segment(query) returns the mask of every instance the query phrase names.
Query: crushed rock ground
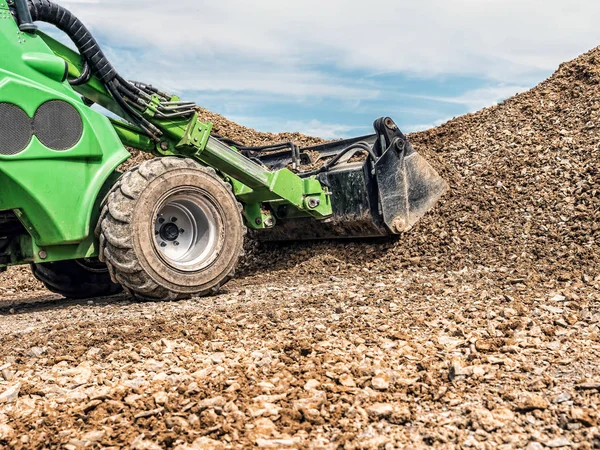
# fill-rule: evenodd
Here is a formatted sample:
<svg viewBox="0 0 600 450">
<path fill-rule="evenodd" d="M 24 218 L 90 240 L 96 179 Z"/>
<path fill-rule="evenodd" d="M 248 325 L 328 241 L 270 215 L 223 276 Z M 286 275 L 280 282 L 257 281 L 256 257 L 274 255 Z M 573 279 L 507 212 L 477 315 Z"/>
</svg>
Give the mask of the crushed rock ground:
<svg viewBox="0 0 600 450">
<path fill-rule="evenodd" d="M 435 166 L 452 187 L 448 196 L 410 232 L 395 239 L 287 244 L 253 244 L 240 275 L 216 296 L 172 303 L 137 303 L 125 297 L 78 302 L 66 301 L 43 290 L 25 268 L 13 268 L 0 277 L 0 448 L 102 448 L 167 449 L 268 448 L 377 449 L 408 448 L 489 449 L 600 448 L 599 411 L 600 391 L 600 47 L 560 67 L 552 77 L 532 90 L 477 113 L 459 117 L 437 128 L 409 136 L 414 146 Z M 276 135 L 252 131 L 204 110 L 203 119 L 214 121 L 216 132 L 249 145 L 294 140 L 304 146 L 321 141 L 297 134 Z"/>
</svg>

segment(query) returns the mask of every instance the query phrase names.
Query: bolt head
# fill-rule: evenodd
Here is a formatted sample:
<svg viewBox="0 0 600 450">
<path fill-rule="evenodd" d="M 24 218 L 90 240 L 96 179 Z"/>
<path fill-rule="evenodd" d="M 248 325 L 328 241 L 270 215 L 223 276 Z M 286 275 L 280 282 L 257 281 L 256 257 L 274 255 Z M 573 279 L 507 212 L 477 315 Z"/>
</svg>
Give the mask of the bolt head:
<svg viewBox="0 0 600 450">
<path fill-rule="evenodd" d="M 40 250 L 38 253 L 39 258 L 43 260 L 47 258 L 48 256 L 46 251 L 44 250 Z"/>
<path fill-rule="evenodd" d="M 260 226 L 261 224 L 262 226 L 263 221 L 262 223 L 262 218 L 258 217 L 255 220 L 256 225 Z"/>
<path fill-rule="evenodd" d="M 308 206 L 311 208 L 315 208 L 319 206 L 320 204 L 320 200 L 315 198 L 309 198 L 308 202 Z"/>
<path fill-rule="evenodd" d="M 164 242 L 162 242 L 161 241 L 160 246 L 164 248 L 165 247 L 168 245 Z"/>
<path fill-rule="evenodd" d="M 177 220 L 177 217 L 173 217 L 170 219 L 172 220 L 170 221 L 174 223 L 177 222 L 178 218 Z"/>
<path fill-rule="evenodd" d="M 180 245 L 178 241 L 174 241 L 173 244 L 175 246 L 179 246 Z"/>
</svg>

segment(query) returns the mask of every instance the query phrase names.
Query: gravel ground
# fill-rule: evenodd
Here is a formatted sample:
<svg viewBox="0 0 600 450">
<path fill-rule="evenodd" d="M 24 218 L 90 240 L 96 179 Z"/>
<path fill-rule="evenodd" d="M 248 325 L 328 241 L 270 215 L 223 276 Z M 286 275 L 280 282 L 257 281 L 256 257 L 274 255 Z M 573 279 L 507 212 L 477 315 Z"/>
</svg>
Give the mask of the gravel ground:
<svg viewBox="0 0 600 450">
<path fill-rule="evenodd" d="M 414 145 L 448 180 L 452 189 L 435 210 L 403 237 L 382 240 L 284 244 L 254 244 L 238 278 L 216 296 L 173 303 L 138 303 L 124 297 L 80 302 L 65 301 L 42 290 L 23 268 L 12 269 L 0 277 L 0 445 L 9 448 L 63 448 L 200 449 L 258 447 L 271 448 L 529 448 L 599 448 L 600 348 L 600 52 L 598 48 L 562 66 L 548 81 L 495 107 L 452 120 L 438 128 L 410 136 Z M 308 144 L 319 141 L 298 135 L 271 135 L 246 129 L 202 110 L 204 117 L 215 122 L 218 133 L 252 144 L 292 139 Z"/>
</svg>

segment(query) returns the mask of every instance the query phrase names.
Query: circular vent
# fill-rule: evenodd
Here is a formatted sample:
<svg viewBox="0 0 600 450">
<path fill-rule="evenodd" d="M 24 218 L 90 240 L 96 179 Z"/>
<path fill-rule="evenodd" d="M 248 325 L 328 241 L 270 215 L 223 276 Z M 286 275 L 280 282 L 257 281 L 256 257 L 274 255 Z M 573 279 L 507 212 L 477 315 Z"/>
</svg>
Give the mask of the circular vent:
<svg viewBox="0 0 600 450">
<path fill-rule="evenodd" d="M 83 131 L 83 125 L 81 117 L 75 108 L 66 102 L 58 100 L 52 100 L 41 105 L 35 113 L 33 121 L 33 126 L 36 136 L 43 145 L 53 150 L 67 150 L 72 148 L 80 141 Z"/>
<path fill-rule="evenodd" d="M 31 120 L 25 112 L 19 107 L 13 104 L 7 103 L 0 103 L 0 155 L 8 156 L 17 154 L 26 149 L 30 142 L 33 134 L 32 129 Z"/>
</svg>

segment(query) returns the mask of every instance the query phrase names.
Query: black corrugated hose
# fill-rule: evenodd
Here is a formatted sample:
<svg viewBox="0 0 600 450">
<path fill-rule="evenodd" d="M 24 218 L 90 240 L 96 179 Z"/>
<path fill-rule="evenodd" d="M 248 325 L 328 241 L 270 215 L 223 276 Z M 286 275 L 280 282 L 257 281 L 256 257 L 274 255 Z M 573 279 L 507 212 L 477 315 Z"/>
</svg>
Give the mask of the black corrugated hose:
<svg viewBox="0 0 600 450">
<path fill-rule="evenodd" d="M 131 104 L 138 105 L 144 109 L 148 104 L 145 100 L 149 99 L 148 95 L 121 77 L 103 53 L 98 43 L 82 22 L 67 9 L 48 0 L 28 0 L 28 5 L 33 21 L 40 21 L 52 24 L 68 35 L 75 45 L 83 59 L 89 66 L 93 74 L 97 76 L 104 84 L 115 100 L 119 105 L 144 132 L 157 141 L 162 132 L 143 117 Z"/>
</svg>

